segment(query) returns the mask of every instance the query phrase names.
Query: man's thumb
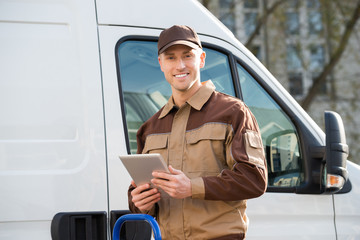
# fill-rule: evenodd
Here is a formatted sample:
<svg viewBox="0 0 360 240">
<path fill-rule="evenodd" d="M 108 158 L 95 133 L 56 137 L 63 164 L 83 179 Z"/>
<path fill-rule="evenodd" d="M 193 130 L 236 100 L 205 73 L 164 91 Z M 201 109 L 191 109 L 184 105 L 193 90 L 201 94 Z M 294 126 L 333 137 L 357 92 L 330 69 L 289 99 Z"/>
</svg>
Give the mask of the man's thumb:
<svg viewBox="0 0 360 240">
<path fill-rule="evenodd" d="M 170 165 L 169 164 L 169 169 L 171 174 L 178 175 L 182 173 L 181 171 L 174 168 Z"/>
</svg>

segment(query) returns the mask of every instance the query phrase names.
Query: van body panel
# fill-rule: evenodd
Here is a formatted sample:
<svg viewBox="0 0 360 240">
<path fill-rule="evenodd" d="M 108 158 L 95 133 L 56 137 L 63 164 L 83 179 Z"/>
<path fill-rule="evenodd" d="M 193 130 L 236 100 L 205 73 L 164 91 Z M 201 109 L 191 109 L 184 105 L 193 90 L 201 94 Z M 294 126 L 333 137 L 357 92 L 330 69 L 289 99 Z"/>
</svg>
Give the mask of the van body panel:
<svg viewBox="0 0 360 240">
<path fill-rule="evenodd" d="M 115 47 L 118 41 L 125 36 L 132 35 L 142 35 L 151 36 L 156 35 L 157 30 L 138 28 L 132 28 L 113 26 L 99 26 L 99 37 L 102 67 L 104 98 L 104 105 L 106 120 L 105 119 L 106 130 L 108 165 L 108 171 L 109 177 L 108 182 L 109 186 L 109 208 L 110 210 L 128 209 L 127 198 L 127 191 L 131 182 L 131 178 L 122 164 L 119 158 L 119 155 L 128 155 L 126 145 L 125 132 L 123 118 L 120 101 L 121 97 L 119 93 L 118 77 L 117 72 L 115 51 Z"/>
<path fill-rule="evenodd" d="M 1 6 L 0 11 L 1 20 L 8 22 L 40 23 L 47 24 L 68 24 L 71 22 L 71 18 L 76 11 L 75 7 L 77 3 L 72 4 L 68 1 L 64 0 L 54 1 L 47 1 L 35 0 L 25 1 L 16 0 L 12 1 L 1 1 L 0 6 Z M 86 5 L 88 6 L 92 5 L 91 3 Z"/>
<path fill-rule="evenodd" d="M 360 185 L 359 187 L 360 179 L 360 166 L 348 161 L 347 164 L 347 168 L 349 173 L 349 177 L 351 184 L 351 191 L 347 193 L 341 194 L 334 194 L 334 205 L 335 211 L 336 227 L 338 235 L 338 240 L 353 239 L 358 239 L 360 235 L 360 210 L 359 206 L 360 200 Z"/>
<path fill-rule="evenodd" d="M 96 0 L 98 19 L 98 23 L 101 25 L 113 25 L 144 28 L 163 29 L 176 24 L 187 25 L 192 26 L 197 32 L 221 38 L 231 42 L 236 42 L 233 34 L 216 18 L 204 7 L 197 1 L 189 0 L 183 0 L 179 2 L 164 0 L 149 1 L 145 0 L 124 1 L 110 0 Z M 207 23 L 211 22 L 211 28 Z M 196 21 L 195 19 L 191 16 L 196 16 Z"/>
<path fill-rule="evenodd" d="M 0 151 L 0 239 L 51 239 L 50 228 L 54 215 L 60 212 L 87 212 L 98 211 L 107 212 L 108 221 L 112 211 L 128 210 L 127 191 L 131 179 L 117 156 L 128 154 L 125 115 L 119 80 L 122 74 L 118 72 L 116 46 L 126 39 L 136 36 L 155 41 L 163 29 L 175 24 L 186 24 L 194 27 L 198 32 L 203 43 L 235 56 L 235 60 L 244 63 L 257 81 L 294 116 L 298 129 L 307 136 L 302 149 L 309 152 L 310 145 L 325 146 L 325 134 L 319 127 L 270 73 L 233 35 L 229 30 L 196 0 L 185 0 L 180 3 L 166 0 L 149 1 L 145 0 L 124 1 L 112 0 L 57 0 L 53 1 L 35 0 L 0 1 Z M 336 239 L 336 230 L 340 240 L 359 236 L 359 198 L 360 170 L 357 165 L 349 164 L 349 173 L 353 188 L 350 193 L 331 195 L 302 195 L 291 192 L 283 193 L 266 193 L 262 197 L 248 201 L 248 214 L 250 218 L 249 239 L 301 239 L 305 238 Z M 308 158 L 307 163 L 320 160 Z M 337 229 L 333 226 L 335 217 Z M 335 199 L 335 215 L 333 208 Z"/>
<path fill-rule="evenodd" d="M 19 239 L 24 236 L 30 239 L 50 239 L 50 221 L 56 213 L 70 211 L 94 211 L 107 209 L 107 180 L 102 95 L 95 7 L 91 1 L 0 1 L 0 53 L 0 107 L 1 111 L 0 126 L 0 239 Z"/>
<path fill-rule="evenodd" d="M 49 228 L 50 230 L 51 221 L 48 220 L 44 221 L 18 221 L 4 222 L 0 222 L 0 239 L 12 240 L 16 240 L 23 239 L 25 234 L 26 235 L 28 239 L 32 239 L 49 240 L 51 239 L 50 232 Z"/>
<path fill-rule="evenodd" d="M 334 227 L 334 217 L 332 195 L 307 195 L 288 193 L 265 193 L 262 197 L 249 200 L 247 211 L 250 221 L 247 237 L 250 239 L 254 239 L 258 240 L 263 239 L 306 239 L 336 239 L 336 235 Z"/>
</svg>

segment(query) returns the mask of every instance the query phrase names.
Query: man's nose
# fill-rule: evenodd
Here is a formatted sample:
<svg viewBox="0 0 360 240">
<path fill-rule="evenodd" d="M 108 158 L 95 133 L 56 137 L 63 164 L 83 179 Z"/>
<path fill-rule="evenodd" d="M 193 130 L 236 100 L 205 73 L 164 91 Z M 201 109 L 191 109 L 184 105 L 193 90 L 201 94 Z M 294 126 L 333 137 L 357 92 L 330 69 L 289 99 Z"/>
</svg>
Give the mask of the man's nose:
<svg viewBox="0 0 360 240">
<path fill-rule="evenodd" d="M 180 58 L 177 62 L 177 68 L 180 69 L 184 69 L 185 68 L 185 64 L 183 60 L 181 59 Z"/>
</svg>

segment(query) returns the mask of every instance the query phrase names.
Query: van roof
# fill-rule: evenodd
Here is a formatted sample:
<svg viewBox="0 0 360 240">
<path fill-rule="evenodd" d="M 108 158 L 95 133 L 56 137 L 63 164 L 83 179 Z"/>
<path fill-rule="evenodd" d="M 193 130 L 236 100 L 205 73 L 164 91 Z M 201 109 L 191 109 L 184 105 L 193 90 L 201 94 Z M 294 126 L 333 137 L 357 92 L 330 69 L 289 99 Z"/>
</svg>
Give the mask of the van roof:
<svg viewBox="0 0 360 240">
<path fill-rule="evenodd" d="M 176 24 L 192 26 L 199 35 L 209 35 L 229 42 L 236 47 L 243 50 L 243 45 L 238 41 L 230 30 L 229 30 L 200 3 L 196 0 L 183 0 L 179 1 L 165 0 L 157 0 L 153 1 L 145 0 L 117 1 L 119 0 L 97 0 L 97 7 L 98 25 L 113 25 L 135 27 L 147 28 L 164 29 Z"/>
</svg>

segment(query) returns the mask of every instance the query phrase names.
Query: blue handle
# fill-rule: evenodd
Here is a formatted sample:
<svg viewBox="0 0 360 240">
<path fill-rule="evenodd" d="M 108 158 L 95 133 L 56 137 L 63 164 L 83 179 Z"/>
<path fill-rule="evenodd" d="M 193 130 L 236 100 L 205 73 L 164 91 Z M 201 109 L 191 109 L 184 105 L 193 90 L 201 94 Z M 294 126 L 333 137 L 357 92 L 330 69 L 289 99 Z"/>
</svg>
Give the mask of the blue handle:
<svg viewBox="0 0 360 240">
<path fill-rule="evenodd" d="M 147 221 L 151 226 L 153 230 L 155 240 L 161 240 L 161 232 L 158 224 L 155 219 L 151 216 L 146 214 L 128 214 L 121 216 L 116 222 L 113 231 L 113 240 L 120 240 L 120 231 L 122 224 L 126 221 L 132 220 L 133 221 Z"/>
</svg>

